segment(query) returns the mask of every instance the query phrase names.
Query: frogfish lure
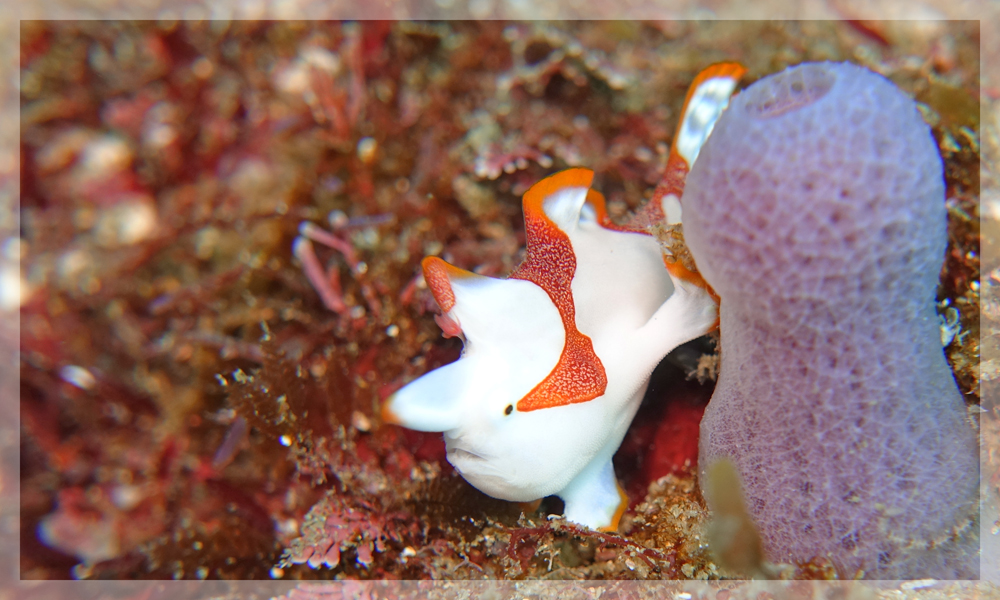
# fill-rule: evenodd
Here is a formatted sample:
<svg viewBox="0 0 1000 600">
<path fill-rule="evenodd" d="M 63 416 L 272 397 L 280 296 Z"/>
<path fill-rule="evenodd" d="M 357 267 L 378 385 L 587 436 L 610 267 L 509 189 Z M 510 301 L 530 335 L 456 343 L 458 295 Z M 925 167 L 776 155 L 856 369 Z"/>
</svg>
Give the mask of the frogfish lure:
<svg viewBox="0 0 1000 600">
<path fill-rule="evenodd" d="M 424 277 L 443 314 L 436 319 L 446 334 L 464 336 L 462 357 L 409 383 L 389 397 L 383 408 L 383 420 L 416 430 L 444 433 L 448 460 L 468 482 L 491 497 L 527 503 L 552 494 L 564 499 L 566 519 L 593 528 L 615 530 L 629 502 L 616 479 L 611 460 L 635 415 L 653 369 L 672 348 L 706 333 L 717 321 L 717 306 L 703 283 L 669 267 L 658 242 L 642 225 L 615 225 L 608 216 L 602 194 L 590 188 L 594 172 L 574 167 L 532 185 L 523 198 L 527 248 L 525 259 L 505 280 L 477 275 L 432 256 L 422 262 Z M 743 67 L 729 63 L 712 66 L 699 76 L 688 95 L 667 169 L 677 175 L 658 195 L 679 197 L 686 173 L 734 89 Z M 650 214 L 663 216 L 661 206 Z"/>
</svg>

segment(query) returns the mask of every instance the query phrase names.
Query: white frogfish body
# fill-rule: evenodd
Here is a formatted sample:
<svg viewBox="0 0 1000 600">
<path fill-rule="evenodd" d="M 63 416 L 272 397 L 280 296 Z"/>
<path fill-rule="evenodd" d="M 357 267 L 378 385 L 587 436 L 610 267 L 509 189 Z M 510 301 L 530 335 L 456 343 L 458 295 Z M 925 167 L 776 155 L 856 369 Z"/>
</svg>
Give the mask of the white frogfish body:
<svg viewBox="0 0 1000 600">
<path fill-rule="evenodd" d="M 527 248 L 525 260 L 505 279 L 478 276 L 432 256 L 422 262 L 424 277 L 443 313 L 438 320 L 447 333 L 465 337 L 462 357 L 413 381 L 392 395 L 383 407 L 383 420 L 417 430 L 444 432 L 448 460 L 469 483 L 493 497 L 524 503 L 555 494 L 564 500 L 566 519 L 594 528 L 615 530 L 628 501 L 616 480 L 612 460 L 638 408 L 654 367 L 674 348 L 709 331 L 717 322 L 717 305 L 700 277 L 665 259 L 657 241 L 643 225 L 665 221 L 670 197 L 679 202 L 685 176 L 744 69 L 733 63 L 722 63 L 702 71 L 689 93 L 665 176 L 652 205 L 631 227 L 616 226 L 606 214 L 604 197 L 590 188 L 594 172 L 580 167 L 557 173 L 533 185 L 523 197 Z"/>
<path fill-rule="evenodd" d="M 467 481 L 490 496 L 515 501 L 530 501 L 553 494 L 564 499 L 567 519 L 593 527 L 613 527 L 624 508 L 624 497 L 617 485 L 611 461 L 636 411 L 653 368 L 671 349 L 706 332 L 716 320 L 715 304 L 704 289 L 671 277 L 664 264 L 658 242 L 648 234 L 615 228 L 606 215 L 603 198 L 589 188 L 594 173 L 585 169 L 569 169 L 539 182 L 524 195 L 528 258 L 506 279 L 483 277 L 454 267 L 434 256 L 423 261 L 424 275 L 446 319 L 459 327 L 466 341 L 461 358 L 410 383 L 387 400 L 385 419 L 419 431 L 444 431 L 448 459 Z"/>
</svg>

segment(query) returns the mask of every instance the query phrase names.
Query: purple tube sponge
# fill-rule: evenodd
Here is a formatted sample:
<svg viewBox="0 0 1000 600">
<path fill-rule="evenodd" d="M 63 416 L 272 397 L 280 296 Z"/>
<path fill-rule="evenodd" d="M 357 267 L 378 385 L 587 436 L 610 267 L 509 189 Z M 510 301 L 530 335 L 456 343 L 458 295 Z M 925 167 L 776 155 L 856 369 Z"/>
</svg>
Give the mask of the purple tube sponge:
<svg viewBox="0 0 1000 600">
<path fill-rule="evenodd" d="M 885 78 L 853 64 L 817 63 L 801 65 L 762 79 L 734 98 L 703 148 L 689 176 L 683 200 L 685 238 L 703 275 L 721 297 L 721 370 L 717 388 L 702 420 L 699 463 L 702 471 L 719 458 L 731 459 L 740 473 L 749 512 L 759 528 L 769 561 L 794 563 L 828 558 L 843 577 L 894 578 L 926 577 L 957 578 L 976 577 L 978 459 L 975 432 L 942 350 L 934 300 L 947 239 L 942 164 L 934 141 L 914 102 Z"/>
</svg>

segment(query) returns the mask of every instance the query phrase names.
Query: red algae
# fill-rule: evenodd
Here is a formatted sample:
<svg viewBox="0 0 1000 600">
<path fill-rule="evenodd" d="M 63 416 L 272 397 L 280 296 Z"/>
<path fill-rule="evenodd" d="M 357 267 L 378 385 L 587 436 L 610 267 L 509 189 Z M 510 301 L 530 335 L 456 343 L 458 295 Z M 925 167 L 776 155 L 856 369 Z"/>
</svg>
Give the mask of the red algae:
<svg viewBox="0 0 1000 600">
<path fill-rule="evenodd" d="M 617 535 L 588 531 L 548 516 L 561 508 L 550 499 L 535 510 L 483 496 L 451 471 L 438 438 L 380 423 L 380 405 L 395 388 L 459 356 L 460 342 L 439 335 L 432 296 L 418 275 L 420 259 L 431 254 L 485 275 L 504 276 L 520 261 L 524 238 L 519 196 L 532 184 L 558 169 L 579 165 L 596 170 L 611 216 L 621 222 L 651 195 L 663 171 L 674 124 L 691 77 L 713 61 L 738 60 L 749 68 L 749 82 L 803 60 L 854 59 L 887 75 L 922 103 L 946 162 L 950 238 L 938 301 L 955 331 L 947 352 L 969 404 L 978 403 L 979 217 L 977 65 L 966 22 L 945 22 L 936 35 L 903 42 L 895 29 L 880 42 L 846 23 L 504 23 L 23 22 L 21 63 L 22 257 L 29 296 L 21 308 L 21 578 L 368 579 L 716 578 L 722 576 L 704 546 L 705 511 L 695 485 L 695 424 L 711 389 L 711 345 L 695 345 L 669 358 L 683 367 L 661 367 L 665 388 L 694 376 L 679 399 L 651 391 L 617 458 L 632 505 Z M 302 221 L 330 230 L 341 243 L 313 249 L 323 275 L 338 282 L 343 311 L 328 311 L 291 252 Z M 350 589 L 302 588 L 287 597 L 350 597 Z M 806 564 L 781 576 L 828 577 L 823 564 Z"/>
</svg>

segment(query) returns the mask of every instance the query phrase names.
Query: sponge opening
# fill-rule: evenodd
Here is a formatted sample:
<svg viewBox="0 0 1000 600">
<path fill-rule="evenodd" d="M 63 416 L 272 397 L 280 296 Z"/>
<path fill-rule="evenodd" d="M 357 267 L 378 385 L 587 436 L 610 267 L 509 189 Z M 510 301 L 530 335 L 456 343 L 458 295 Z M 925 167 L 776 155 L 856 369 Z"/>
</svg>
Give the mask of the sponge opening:
<svg viewBox="0 0 1000 600">
<path fill-rule="evenodd" d="M 835 75 L 828 71 L 825 64 L 807 64 L 787 70 L 760 81 L 742 93 L 746 95 L 745 108 L 750 115 L 757 118 L 765 119 L 777 117 L 807 106 L 819 100 L 829 92 L 836 80 Z"/>
</svg>

